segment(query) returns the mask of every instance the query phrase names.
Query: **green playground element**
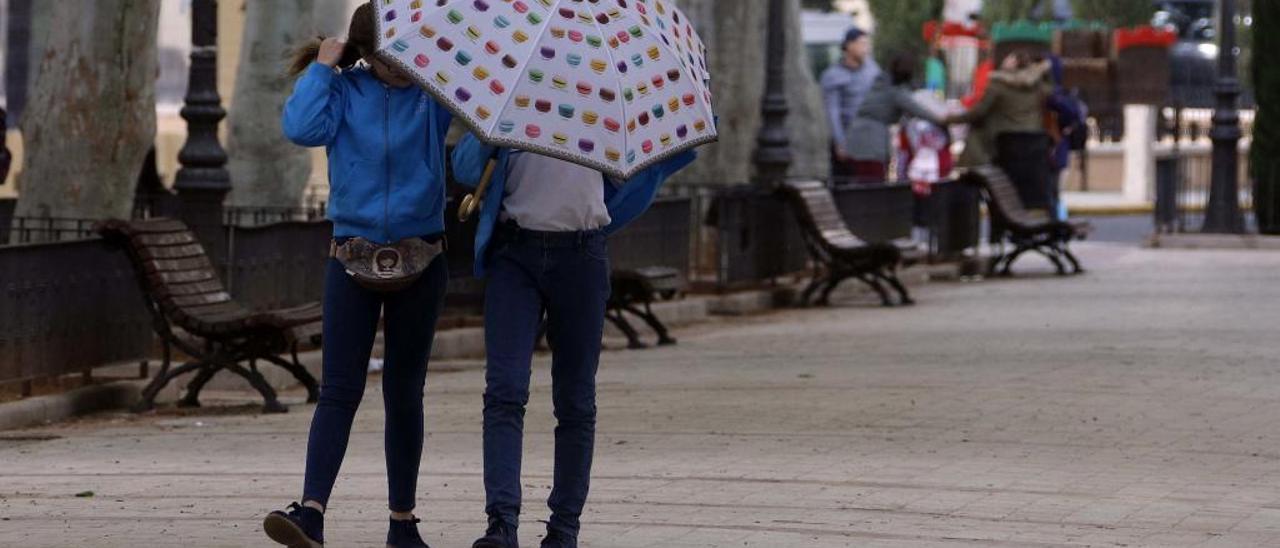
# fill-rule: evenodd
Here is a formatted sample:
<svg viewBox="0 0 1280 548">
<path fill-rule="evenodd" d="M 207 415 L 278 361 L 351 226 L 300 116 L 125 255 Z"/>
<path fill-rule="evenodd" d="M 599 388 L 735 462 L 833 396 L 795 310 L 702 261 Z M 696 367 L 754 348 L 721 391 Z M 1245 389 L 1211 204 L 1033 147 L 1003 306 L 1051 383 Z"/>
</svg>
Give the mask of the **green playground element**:
<svg viewBox="0 0 1280 548">
<path fill-rule="evenodd" d="M 1028 42 L 1049 44 L 1053 42 L 1054 26 L 1048 23 L 1036 23 L 1029 21 L 1024 20 L 1011 23 L 998 23 L 994 25 L 991 34 L 993 42 L 997 44 L 1008 42 Z"/>
</svg>

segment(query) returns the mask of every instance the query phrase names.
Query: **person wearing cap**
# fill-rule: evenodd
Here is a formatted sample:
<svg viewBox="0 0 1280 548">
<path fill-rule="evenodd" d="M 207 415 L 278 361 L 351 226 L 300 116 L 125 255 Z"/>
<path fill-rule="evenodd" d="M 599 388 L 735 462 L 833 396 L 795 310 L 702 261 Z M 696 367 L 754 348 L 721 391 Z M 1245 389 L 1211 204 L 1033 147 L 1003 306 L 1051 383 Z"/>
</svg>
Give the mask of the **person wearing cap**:
<svg viewBox="0 0 1280 548">
<path fill-rule="evenodd" d="M 850 153 L 848 146 L 847 127 L 855 119 L 863 101 L 882 70 L 870 56 L 870 36 L 857 26 L 847 32 L 842 45 L 843 55 L 840 61 L 824 71 L 820 79 L 828 122 L 832 131 L 832 177 L 838 180 L 857 178 L 859 165 Z"/>
</svg>

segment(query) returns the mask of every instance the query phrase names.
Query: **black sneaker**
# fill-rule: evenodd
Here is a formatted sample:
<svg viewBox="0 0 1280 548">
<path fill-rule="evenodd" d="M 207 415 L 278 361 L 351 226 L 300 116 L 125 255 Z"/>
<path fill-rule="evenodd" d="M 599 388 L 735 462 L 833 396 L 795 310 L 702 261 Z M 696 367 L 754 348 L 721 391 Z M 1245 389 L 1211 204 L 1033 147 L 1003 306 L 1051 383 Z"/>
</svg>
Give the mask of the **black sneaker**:
<svg viewBox="0 0 1280 548">
<path fill-rule="evenodd" d="M 519 548 L 519 545 L 516 527 L 501 520 L 490 516 L 489 522 L 489 526 L 484 537 L 479 539 L 473 543 L 472 548 Z"/>
<path fill-rule="evenodd" d="M 276 542 L 291 548 L 322 548 L 324 543 L 323 538 L 323 513 L 313 508 L 300 505 L 296 502 L 289 505 L 286 511 L 273 511 L 264 519 L 263 526 L 266 535 Z"/>
<path fill-rule="evenodd" d="M 421 520 L 415 517 L 411 520 L 390 520 L 386 546 L 388 548 L 430 548 L 423 540 L 418 532 L 417 525 Z"/>
<path fill-rule="evenodd" d="M 577 543 L 576 538 L 560 531 L 548 528 L 546 535 L 541 542 L 541 548 L 577 548 Z"/>
</svg>

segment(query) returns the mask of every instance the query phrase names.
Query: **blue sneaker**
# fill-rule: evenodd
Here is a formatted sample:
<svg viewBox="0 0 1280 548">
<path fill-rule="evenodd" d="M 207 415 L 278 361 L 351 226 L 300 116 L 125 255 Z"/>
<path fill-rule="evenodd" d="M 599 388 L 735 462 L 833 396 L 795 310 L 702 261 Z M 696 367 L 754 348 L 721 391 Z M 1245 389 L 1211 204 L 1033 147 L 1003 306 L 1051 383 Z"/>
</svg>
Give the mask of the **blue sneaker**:
<svg viewBox="0 0 1280 548">
<path fill-rule="evenodd" d="M 577 548 L 577 543 L 576 538 L 560 531 L 549 528 L 546 535 L 541 542 L 541 548 Z"/>
<path fill-rule="evenodd" d="M 472 548 L 519 548 L 517 532 L 517 528 L 513 525 L 494 517 L 490 517 L 489 522 L 489 526 L 484 537 L 477 540 L 473 543 Z"/>
<path fill-rule="evenodd" d="M 295 502 L 290 504 L 286 511 L 272 511 L 264 520 L 263 525 L 264 531 L 270 539 L 289 548 L 322 548 L 324 543 L 323 536 L 323 513 L 313 508 L 303 506 Z"/>
<path fill-rule="evenodd" d="M 423 540 L 420 535 L 416 525 L 422 521 L 416 517 L 411 520 L 400 520 L 390 519 L 386 548 L 430 548 Z"/>
</svg>

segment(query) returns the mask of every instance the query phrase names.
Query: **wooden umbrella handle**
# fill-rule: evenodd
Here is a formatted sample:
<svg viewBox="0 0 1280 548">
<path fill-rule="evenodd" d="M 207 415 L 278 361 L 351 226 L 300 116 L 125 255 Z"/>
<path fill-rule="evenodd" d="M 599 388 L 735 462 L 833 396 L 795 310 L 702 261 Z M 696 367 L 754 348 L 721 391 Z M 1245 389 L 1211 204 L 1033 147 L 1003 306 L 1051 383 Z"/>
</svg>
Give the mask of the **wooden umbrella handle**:
<svg viewBox="0 0 1280 548">
<path fill-rule="evenodd" d="M 483 201 L 486 191 L 497 165 L 497 160 L 495 158 L 489 160 L 485 168 L 480 181 L 474 192 L 465 196 L 460 204 L 458 211 L 458 220 L 465 223 L 471 215 L 479 208 Z"/>
</svg>

